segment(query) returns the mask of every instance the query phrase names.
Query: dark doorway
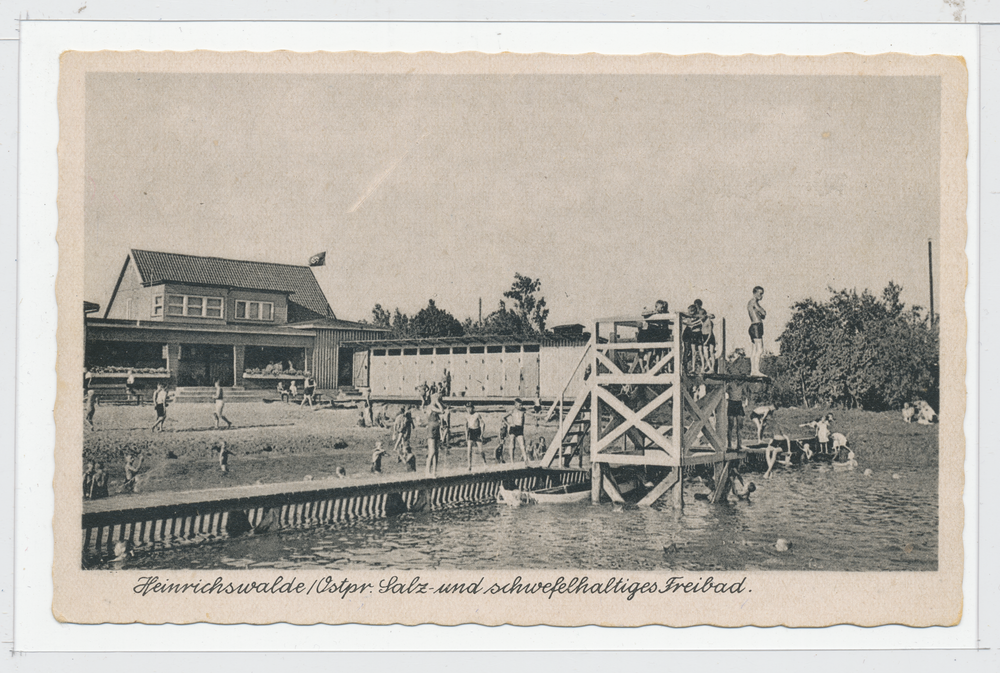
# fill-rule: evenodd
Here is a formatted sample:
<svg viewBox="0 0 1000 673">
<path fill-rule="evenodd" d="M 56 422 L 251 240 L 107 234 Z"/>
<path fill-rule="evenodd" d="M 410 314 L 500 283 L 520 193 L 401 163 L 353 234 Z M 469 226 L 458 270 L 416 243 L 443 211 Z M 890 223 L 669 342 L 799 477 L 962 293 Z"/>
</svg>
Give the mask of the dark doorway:
<svg viewBox="0 0 1000 673">
<path fill-rule="evenodd" d="M 178 386 L 212 386 L 217 379 L 224 386 L 230 387 L 235 385 L 234 374 L 234 357 L 233 346 L 209 345 L 182 345 L 179 363 L 178 380 Z"/>
</svg>

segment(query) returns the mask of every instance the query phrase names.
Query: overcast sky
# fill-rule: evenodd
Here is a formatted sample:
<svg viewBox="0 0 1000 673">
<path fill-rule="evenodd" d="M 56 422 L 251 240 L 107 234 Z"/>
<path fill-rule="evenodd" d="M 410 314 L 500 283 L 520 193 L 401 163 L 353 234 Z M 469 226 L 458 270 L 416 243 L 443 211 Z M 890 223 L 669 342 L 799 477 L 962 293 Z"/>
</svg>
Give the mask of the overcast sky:
<svg viewBox="0 0 1000 673">
<path fill-rule="evenodd" d="M 634 312 L 664 297 L 677 310 L 699 296 L 711 312 L 728 319 L 730 348 L 749 345 L 745 305 L 754 284 L 766 287 L 767 343 L 779 335 L 796 300 L 827 297 L 826 286 L 882 289 L 890 279 L 904 286 L 904 301 L 927 306 L 927 240 L 939 241 L 939 84 L 937 78 L 891 77 L 532 75 L 244 75 L 92 73 L 87 76 L 86 143 L 86 299 L 106 304 L 129 248 L 299 264 L 325 249 L 328 264 L 315 272 L 338 318 L 367 319 L 375 303 L 413 313 L 432 299 L 460 319 L 493 309 L 518 272 L 541 280 L 554 325 Z"/>
</svg>

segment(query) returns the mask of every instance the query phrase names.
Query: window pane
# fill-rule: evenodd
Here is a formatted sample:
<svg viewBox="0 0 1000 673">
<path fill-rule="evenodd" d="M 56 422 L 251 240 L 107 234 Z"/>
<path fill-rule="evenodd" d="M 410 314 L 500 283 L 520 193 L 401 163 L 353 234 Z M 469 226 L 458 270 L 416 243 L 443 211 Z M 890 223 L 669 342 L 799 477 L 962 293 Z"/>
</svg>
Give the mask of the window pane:
<svg viewBox="0 0 1000 673">
<path fill-rule="evenodd" d="M 166 313 L 169 315 L 184 315 L 184 296 L 178 295 L 167 295 L 167 309 Z"/>
<path fill-rule="evenodd" d="M 202 308 L 203 302 L 202 298 L 198 297 L 187 297 L 187 309 L 186 314 L 190 316 L 202 316 L 203 314 Z"/>
<path fill-rule="evenodd" d="M 206 307 L 205 312 L 205 316 L 208 317 L 219 318 L 222 314 L 221 308 L 216 308 Z"/>
<path fill-rule="evenodd" d="M 206 306 L 209 308 L 221 308 L 222 304 L 222 298 L 206 298 Z"/>
<path fill-rule="evenodd" d="M 272 320 L 272 315 L 273 305 L 269 303 L 261 303 L 261 320 Z"/>
<path fill-rule="evenodd" d="M 259 315 L 259 303 L 255 302 L 248 302 L 248 319 L 257 320 Z"/>
<path fill-rule="evenodd" d="M 236 317 L 241 319 L 246 318 L 246 302 L 242 301 L 236 301 Z"/>
</svg>

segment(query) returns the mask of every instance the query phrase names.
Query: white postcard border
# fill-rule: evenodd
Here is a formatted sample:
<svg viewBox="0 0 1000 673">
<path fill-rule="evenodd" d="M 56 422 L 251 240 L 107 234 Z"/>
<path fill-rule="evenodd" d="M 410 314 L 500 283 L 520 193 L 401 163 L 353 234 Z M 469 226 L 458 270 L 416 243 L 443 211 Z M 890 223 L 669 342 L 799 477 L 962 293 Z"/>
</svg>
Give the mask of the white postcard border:
<svg viewBox="0 0 1000 673">
<path fill-rule="evenodd" d="M 977 26 L 810 25 L 662 24 L 247 24 L 30 22 L 21 25 L 21 104 L 18 358 L 16 584 L 18 650 L 162 649 L 166 638 L 172 650 L 543 649 L 676 648 L 691 649 L 966 647 L 975 646 L 977 554 L 978 372 L 978 150 L 979 58 Z M 675 53 L 832 53 L 842 51 L 958 54 L 965 58 L 970 74 L 968 113 L 970 145 L 968 260 L 970 283 L 966 299 L 969 308 L 967 449 L 966 460 L 965 600 L 963 624 L 953 628 L 910 629 L 906 627 L 801 629 L 733 629 L 695 628 L 579 629 L 455 627 L 271 626 L 262 634 L 262 627 L 176 626 L 156 627 L 59 625 L 51 616 L 53 425 L 51 411 L 55 396 L 55 282 L 58 252 L 55 245 L 58 119 L 55 105 L 59 55 L 63 50 L 132 49 L 196 49 L 268 51 L 281 48 L 298 51 L 358 49 L 372 51 L 460 50 L 637 53 L 656 51 Z"/>
</svg>

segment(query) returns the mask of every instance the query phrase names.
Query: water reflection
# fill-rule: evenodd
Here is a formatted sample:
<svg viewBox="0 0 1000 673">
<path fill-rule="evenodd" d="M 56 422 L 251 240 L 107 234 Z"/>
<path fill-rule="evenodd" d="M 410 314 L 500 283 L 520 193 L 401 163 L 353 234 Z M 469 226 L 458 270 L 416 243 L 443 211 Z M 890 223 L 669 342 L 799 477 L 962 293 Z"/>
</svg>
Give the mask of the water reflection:
<svg viewBox="0 0 1000 673">
<path fill-rule="evenodd" d="M 129 567 L 166 568 L 294 568 L 491 569 L 536 568 L 706 571 L 717 570 L 937 570 L 937 474 L 925 471 L 899 471 L 900 480 L 888 473 L 865 477 L 860 471 L 836 472 L 822 465 L 778 472 L 767 482 L 753 475 L 759 487 L 751 502 L 734 506 L 714 505 L 693 496 L 706 488 L 693 485 L 687 488 L 683 516 L 670 509 L 578 505 L 509 507 L 500 505 L 461 508 L 371 521 L 356 521 L 317 528 L 211 542 L 195 546 L 159 551 L 134 560 Z M 789 539 L 793 546 L 785 553 L 774 549 L 777 538 Z"/>
</svg>

